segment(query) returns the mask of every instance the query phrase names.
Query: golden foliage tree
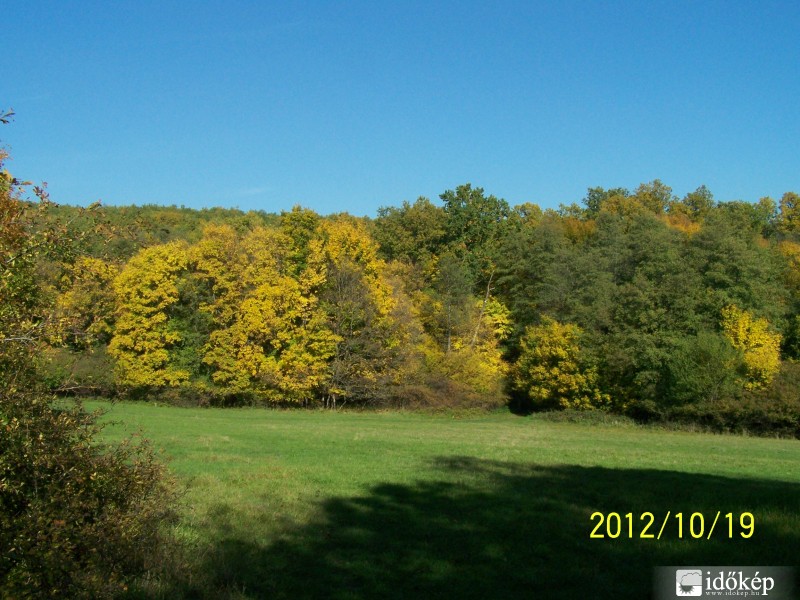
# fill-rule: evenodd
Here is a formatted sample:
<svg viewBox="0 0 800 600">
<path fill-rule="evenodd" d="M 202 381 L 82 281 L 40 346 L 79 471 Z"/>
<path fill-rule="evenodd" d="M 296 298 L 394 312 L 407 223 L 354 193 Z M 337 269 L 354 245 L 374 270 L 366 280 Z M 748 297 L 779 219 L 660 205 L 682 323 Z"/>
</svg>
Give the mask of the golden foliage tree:
<svg viewBox="0 0 800 600">
<path fill-rule="evenodd" d="M 169 309 L 179 301 L 177 282 L 179 274 L 186 269 L 188 261 L 187 246 L 180 241 L 167 244 L 146 248 L 133 257 L 115 279 L 114 288 L 117 295 L 118 308 L 115 334 L 109 345 L 109 352 L 117 362 L 119 383 L 129 387 L 176 386 L 189 379 L 189 373 L 170 364 L 170 349 L 181 341 L 180 333 L 173 328 L 169 321 Z"/>
<path fill-rule="evenodd" d="M 330 379 L 324 397 L 333 405 L 340 399 L 372 399 L 381 394 L 388 383 L 395 380 L 401 354 L 399 346 L 406 335 L 403 331 L 405 321 L 396 317 L 399 290 L 390 283 L 386 264 L 378 256 L 378 247 L 361 220 L 343 218 L 321 224 L 326 275 L 321 295 L 330 328 L 338 338 L 330 365 Z"/>
<path fill-rule="evenodd" d="M 733 346 L 742 353 L 746 379 L 743 385 L 748 389 L 757 389 L 762 388 L 769 384 L 780 369 L 780 353 L 781 335 L 770 330 L 769 322 L 763 318 L 756 318 L 749 312 L 741 309 L 734 305 L 729 305 L 722 310 L 722 325 L 723 333 Z"/>
<path fill-rule="evenodd" d="M 537 406 L 555 408 L 591 409 L 608 405 L 609 397 L 602 393 L 598 387 L 598 377 L 596 369 L 585 365 L 581 355 L 580 340 L 582 331 L 577 325 L 569 323 L 563 324 L 546 317 L 540 325 L 528 327 L 521 341 L 521 353 L 513 372 L 515 386 L 529 397 Z"/>
<path fill-rule="evenodd" d="M 79 258 L 68 268 L 63 280 L 64 290 L 56 299 L 56 313 L 61 324 L 59 337 L 65 337 L 64 341 L 78 347 L 87 347 L 95 343 L 107 343 L 113 335 L 116 300 L 114 292 L 114 281 L 119 273 L 118 267 L 97 258 L 84 256 Z"/>
<path fill-rule="evenodd" d="M 327 379 L 327 362 L 330 358 L 337 338 L 326 326 L 324 314 L 320 310 L 316 291 L 324 277 L 323 266 L 311 257 L 298 277 L 290 276 L 293 239 L 281 231 L 257 227 L 239 242 L 232 238 L 232 232 L 208 231 L 212 239 L 201 241 L 200 245 L 204 250 L 203 259 L 199 264 L 212 282 L 214 300 L 203 308 L 212 314 L 216 327 L 204 349 L 203 362 L 212 368 L 212 380 L 229 394 L 250 394 L 272 401 L 306 402 L 311 399 Z M 224 245 L 219 243 L 220 233 L 225 241 Z"/>
</svg>

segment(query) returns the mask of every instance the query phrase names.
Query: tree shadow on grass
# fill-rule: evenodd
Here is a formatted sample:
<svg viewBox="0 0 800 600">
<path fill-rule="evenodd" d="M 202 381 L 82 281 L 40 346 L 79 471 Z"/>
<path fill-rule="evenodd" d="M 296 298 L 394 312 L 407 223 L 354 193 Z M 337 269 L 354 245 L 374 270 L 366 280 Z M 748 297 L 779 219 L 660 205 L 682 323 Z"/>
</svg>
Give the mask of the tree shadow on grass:
<svg viewBox="0 0 800 600">
<path fill-rule="evenodd" d="M 411 485 L 381 484 L 360 497 L 324 499 L 311 523 L 289 529 L 277 540 L 267 545 L 250 541 L 247 532 L 235 529 L 237 517 L 221 506 L 214 516 L 219 542 L 207 560 L 206 571 L 216 589 L 247 598 L 581 598 L 642 598 L 651 595 L 653 566 L 752 565 L 797 565 L 800 554 L 800 484 L 741 479 L 667 471 L 568 466 L 542 467 L 465 458 L 444 458 L 436 461 L 441 480 L 421 480 Z M 617 539 L 590 539 L 595 511 L 622 515 L 622 533 Z M 647 532 L 656 536 L 667 512 L 684 514 L 683 539 L 678 539 L 678 521 L 670 518 L 659 540 L 638 538 L 646 522 L 639 519 L 641 512 L 652 512 L 656 520 Z M 753 513 L 756 523 L 753 537 L 743 540 L 738 520 L 741 512 Z M 693 540 L 688 526 L 691 513 L 704 514 L 704 537 Z M 722 513 L 710 540 L 705 537 L 718 510 Z M 630 539 L 625 513 L 633 513 L 634 539 Z M 729 539 L 727 512 L 734 513 L 733 539 Z M 695 533 L 699 533 L 699 520 L 695 518 Z"/>
</svg>

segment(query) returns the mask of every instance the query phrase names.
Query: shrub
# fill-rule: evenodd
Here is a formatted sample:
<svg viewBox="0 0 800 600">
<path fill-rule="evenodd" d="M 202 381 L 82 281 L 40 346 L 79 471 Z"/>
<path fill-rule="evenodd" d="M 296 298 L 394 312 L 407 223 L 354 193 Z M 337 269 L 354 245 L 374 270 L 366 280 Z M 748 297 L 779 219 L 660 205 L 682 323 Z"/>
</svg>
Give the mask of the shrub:
<svg viewBox="0 0 800 600">
<path fill-rule="evenodd" d="M 100 429 L 96 415 L 87 413 L 78 403 L 58 401 L 45 393 L 34 367 L 45 343 L 55 332 L 53 308 L 39 288 L 36 268 L 42 261 L 63 259 L 69 239 L 64 226 L 35 228 L 52 206 L 43 189 L 35 189 L 40 203 L 22 203 L 16 181 L 2 169 L 5 154 L 0 149 L 0 598 L 104 598 L 113 596 L 162 564 L 170 541 L 164 527 L 171 515 L 176 489 L 146 442 L 131 440 L 116 446 L 103 446 L 95 439 Z"/>
<path fill-rule="evenodd" d="M 503 406 L 506 402 L 505 395 L 498 394 L 481 393 L 462 383 L 444 377 L 431 374 L 420 383 L 394 387 L 392 396 L 389 401 L 389 405 L 405 408 L 421 410 L 444 411 L 473 409 L 480 410 L 491 410 Z"/>
<path fill-rule="evenodd" d="M 746 391 L 740 398 L 724 398 L 719 401 L 690 404 L 672 409 L 665 414 L 665 418 L 684 423 L 693 423 L 714 431 L 745 432 L 760 435 L 791 437 L 800 438 L 800 398 L 797 393 L 800 383 L 800 364 L 787 361 L 781 365 L 781 370 L 769 386 L 761 390 Z"/>
<path fill-rule="evenodd" d="M 737 367 L 741 361 L 741 356 L 723 335 L 714 332 L 702 331 L 695 336 L 678 340 L 667 362 L 663 396 L 665 404 L 678 405 L 693 403 L 713 403 L 714 401 L 737 397 L 741 391 L 741 385 L 738 379 Z"/>
<path fill-rule="evenodd" d="M 105 346 L 99 345 L 86 350 L 78 351 L 73 351 L 67 348 L 47 348 L 40 366 L 42 380 L 49 389 L 57 394 L 109 397 L 115 395 L 116 387 L 113 372 L 114 368 L 113 361 L 107 352 Z"/>
<path fill-rule="evenodd" d="M 703 403 L 682 406 L 669 411 L 665 417 L 670 421 L 688 424 L 698 425 L 704 429 L 719 432 L 748 433 L 758 435 L 800 438 L 800 407 L 786 402 L 748 396 L 739 400 L 728 399 L 713 403 Z"/>
<path fill-rule="evenodd" d="M 12 387 L 0 393 L 0 597 L 38 597 L 105 598 L 124 590 L 139 577 L 157 567 L 167 555 L 169 540 L 165 525 L 173 515 L 175 487 L 146 442 L 130 440 L 118 446 L 103 446 L 94 441 L 100 429 L 96 414 L 87 413 L 80 404 L 57 402 L 38 392 L 23 391 Z"/>
</svg>

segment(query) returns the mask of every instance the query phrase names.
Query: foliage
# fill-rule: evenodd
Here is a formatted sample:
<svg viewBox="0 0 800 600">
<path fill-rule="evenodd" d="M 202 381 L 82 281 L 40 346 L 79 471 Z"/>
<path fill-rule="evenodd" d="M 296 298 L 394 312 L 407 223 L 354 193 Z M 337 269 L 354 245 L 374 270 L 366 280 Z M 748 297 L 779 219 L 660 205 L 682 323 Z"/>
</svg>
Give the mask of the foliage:
<svg viewBox="0 0 800 600">
<path fill-rule="evenodd" d="M 51 264 L 69 258 L 70 243 L 64 228 L 45 218 L 53 206 L 43 189 L 37 189 L 38 203 L 22 202 L 20 185 L 5 172 L 0 178 L 0 595 L 4 598 L 105 598 L 118 594 L 144 575 L 155 571 L 166 557 L 167 535 L 163 526 L 172 513 L 174 486 L 146 443 L 129 441 L 115 445 L 102 445 L 96 440 L 100 431 L 95 414 L 87 413 L 80 404 L 55 401 L 43 391 L 35 368 L 47 341 L 58 338 L 54 309 L 40 289 L 37 268 L 45 261 Z M 88 329 L 101 321 L 90 319 Z M 96 334 L 103 335 L 103 327 L 96 327 Z M 88 291 L 98 291 L 97 286 L 88 285 Z M 100 268 L 101 279 L 109 274 Z"/>
<path fill-rule="evenodd" d="M 407 260 L 416 264 L 427 265 L 433 256 L 439 253 L 445 235 L 446 215 L 442 208 L 435 206 L 428 198 L 420 197 L 412 205 L 405 200 L 400 207 L 381 207 L 378 212 L 378 217 L 375 230 L 375 237 L 384 256 L 389 259 L 400 260 Z"/>
<path fill-rule="evenodd" d="M 545 319 L 541 325 L 528 327 L 520 342 L 521 348 L 520 355 L 514 370 L 514 381 L 516 388 L 525 393 L 536 406 L 542 408 L 561 408 L 584 409 L 597 408 L 607 405 L 610 399 L 600 391 L 597 385 L 598 377 L 596 368 L 586 364 L 580 349 L 581 328 L 574 324 L 562 324 L 550 319 Z"/>
<path fill-rule="evenodd" d="M 146 390 L 184 402 L 194 391 L 203 402 L 270 402 L 315 405 L 443 404 L 444 396 L 456 394 L 466 403 L 492 405 L 505 402 L 509 368 L 532 349 L 522 343 L 528 330 L 550 320 L 580 328 L 579 363 L 593 373 L 589 387 L 604 398 L 599 403 L 628 414 L 659 416 L 689 405 L 736 401 L 746 388 L 765 387 L 781 359 L 800 357 L 800 311 L 795 193 L 784 194 L 779 208 L 773 200 L 719 202 L 704 185 L 680 199 L 659 179 L 634 188 L 590 188 L 582 202 L 544 211 L 530 202 L 511 209 L 507 202 L 467 183 L 443 192 L 438 205 L 425 198 L 380 209 L 375 221 L 343 214 L 325 217 L 298 206 L 278 215 L 149 207 L 110 211 L 109 218 L 134 244 L 102 263 L 84 257 L 47 265 L 32 264 L 62 306 L 59 319 L 66 329 L 51 341 L 77 354 L 96 355 L 112 337 L 108 350 L 115 359 L 120 390 Z M 720 315 L 731 305 L 769 324 L 773 342 L 746 350 L 721 331 Z M 130 280 L 113 299 L 105 282 L 117 266 Z M 137 301 L 125 293 L 138 285 L 149 289 Z M 140 222 L 143 217 L 161 219 L 162 227 Z M 69 354 L 54 353 L 56 364 L 65 365 Z M 180 264 L 149 258 L 161 252 Z M 147 269 L 161 274 L 145 285 Z M 55 389 L 69 389 L 50 375 Z M 97 257 L 97 247 L 89 244 L 87 253 Z M 775 338 L 784 342 L 775 354 Z M 151 306 L 140 305 L 149 293 Z"/>
<path fill-rule="evenodd" d="M 693 192 L 688 193 L 680 202 L 672 202 L 669 208 L 670 214 L 678 213 L 685 214 L 690 217 L 693 221 L 703 221 L 715 206 L 712 192 L 704 185 L 702 185 Z"/>
<path fill-rule="evenodd" d="M 61 346 L 45 348 L 37 365 L 38 376 L 43 384 L 49 389 L 60 395 L 67 396 L 99 396 L 112 397 L 117 391 L 117 383 L 114 373 L 114 362 L 108 353 L 107 346 L 98 345 L 85 349 L 77 349 Z"/>
<path fill-rule="evenodd" d="M 441 377 L 463 386 L 467 392 L 494 397 L 493 403 L 501 402 L 505 368 L 498 343 L 510 330 L 510 314 L 489 295 L 480 304 L 471 294 L 462 262 L 451 255 L 441 272 L 439 294 L 397 279 L 401 266 L 384 262 L 365 222 L 345 215 L 324 220 L 310 211 L 298 207 L 283 215 L 279 228 L 256 227 L 243 235 L 226 225 L 209 225 L 195 245 L 172 243 L 143 249 L 126 264 L 117 279 L 117 325 L 109 350 L 116 360 L 121 385 L 131 389 L 146 388 L 163 393 L 177 386 L 196 389 L 199 394 L 255 401 L 336 406 L 336 402 L 377 403 L 402 399 L 404 386 L 414 387 Z M 442 344 L 445 357 L 430 358 L 433 339 Z M 429 268 L 436 269 L 437 260 L 430 256 Z M 446 300 L 444 310 L 437 303 L 440 297 Z"/>
<path fill-rule="evenodd" d="M 443 210 L 447 218 L 445 226 L 445 241 L 451 251 L 465 266 L 468 279 L 479 290 L 490 283 L 494 272 L 497 253 L 500 242 L 508 229 L 512 212 L 507 202 L 492 195 L 486 196 L 483 189 L 479 187 L 474 188 L 469 184 L 464 184 L 453 190 L 446 190 L 440 197 L 444 205 Z"/>
<path fill-rule="evenodd" d="M 275 229 L 257 228 L 240 239 L 231 229 L 208 228 L 197 248 L 200 277 L 209 288 L 207 294 L 212 300 L 199 307 L 212 318 L 212 330 L 200 351 L 203 363 L 211 368 L 211 380 L 227 394 L 250 395 L 264 399 L 287 402 L 308 402 L 326 379 L 326 361 L 330 357 L 335 340 L 324 324 L 324 316 L 319 309 L 318 287 L 324 275 L 322 265 L 313 257 L 304 255 L 302 269 L 289 260 L 300 244 L 316 246 L 307 239 L 293 238 Z"/>
<path fill-rule="evenodd" d="M 668 411 L 664 416 L 673 421 L 696 424 L 713 431 L 800 438 L 800 396 L 796 393 L 800 385 L 800 364 L 792 361 L 784 361 L 779 372 L 770 383 L 758 389 L 751 389 L 738 396 L 689 404 Z"/>
<path fill-rule="evenodd" d="M 201 237 L 205 228 L 211 224 L 229 226 L 241 235 L 257 227 L 276 226 L 280 216 L 259 211 L 244 212 L 237 209 L 207 208 L 197 210 L 182 206 L 143 205 L 139 206 L 102 206 L 103 227 L 97 230 L 97 217 L 89 218 L 83 208 L 58 204 L 42 216 L 40 225 L 46 228 L 61 224 L 65 229 L 65 237 L 73 242 L 79 239 L 82 252 L 92 257 L 117 262 L 124 262 L 144 248 L 179 241 L 194 243 Z"/>
<path fill-rule="evenodd" d="M 175 497 L 171 481 L 147 444 L 130 442 L 108 447 L 97 444 L 96 438 L 100 430 L 95 415 L 89 414 L 78 405 L 56 404 L 38 392 L 9 387 L 0 392 L 0 498 L 0 591 L 4 597 L 49 597 L 100 598 L 111 597 L 128 588 L 140 575 L 162 568 L 167 560 L 165 527 L 171 517 Z"/>
<path fill-rule="evenodd" d="M 663 394 L 667 405 L 682 405 L 694 403 L 712 404 L 719 401 L 738 398 L 741 387 L 736 368 L 741 359 L 739 354 L 728 339 L 716 332 L 700 331 L 697 336 L 679 339 L 667 362 L 667 375 L 663 384 L 668 387 Z"/>
<path fill-rule="evenodd" d="M 114 323 L 116 304 L 113 283 L 119 273 L 117 266 L 99 259 L 81 255 L 73 264 L 67 266 L 65 274 L 62 279 L 64 290 L 58 297 L 56 303 L 56 317 L 59 321 L 59 332 L 63 342 L 78 348 L 88 348 L 94 345 L 107 345 L 116 329 Z"/>
<path fill-rule="evenodd" d="M 143 250 L 128 262 L 114 282 L 114 288 L 118 298 L 118 314 L 114 336 L 109 345 L 109 352 L 116 359 L 120 384 L 134 387 L 175 386 L 188 379 L 189 375 L 185 370 L 176 367 L 171 359 L 170 350 L 181 341 L 181 334 L 172 327 L 169 318 L 169 309 L 179 301 L 179 291 L 177 285 L 178 275 L 186 268 L 188 259 L 185 243 L 177 242 L 161 246 L 156 246 Z"/>
<path fill-rule="evenodd" d="M 771 331 L 767 320 L 762 318 L 754 318 L 752 314 L 739 308 L 734 305 L 730 305 L 722 310 L 722 327 L 725 335 L 733 346 L 742 353 L 745 370 L 746 381 L 744 385 L 748 389 L 759 389 L 769 384 L 780 368 L 780 352 L 781 338 L 780 334 Z"/>
<path fill-rule="evenodd" d="M 783 232 L 790 233 L 796 233 L 800 232 L 800 195 L 793 192 L 787 192 L 782 197 L 779 204 L 779 227 Z"/>
<path fill-rule="evenodd" d="M 325 361 L 331 355 L 335 337 L 326 329 L 323 317 L 315 308 L 315 299 L 304 296 L 297 282 L 286 277 L 261 285 L 247 295 L 240 305 L 241 312 L 232 326 L 212 333 L 203 361 L 214 368 L 212 379 L 231 392 L 240 394 L 251 391 L 264 398 L 276 401 L 301 402 L 310 400 L 326 378 Z"/>
</svg>

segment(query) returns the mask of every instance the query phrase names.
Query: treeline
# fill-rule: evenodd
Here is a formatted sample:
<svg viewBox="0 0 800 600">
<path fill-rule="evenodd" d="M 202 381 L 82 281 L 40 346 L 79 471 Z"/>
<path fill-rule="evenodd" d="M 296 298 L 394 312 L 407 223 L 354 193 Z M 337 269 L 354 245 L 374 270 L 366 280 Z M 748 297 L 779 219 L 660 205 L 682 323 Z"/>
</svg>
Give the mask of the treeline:
<svg viewBox="0 0 800 600">
<path fill-rule="evenodd" d="M 54 341 L 48 377 L 55 389 L 126 393 L 225 404 L 258 402 L 337 405 L 347 401 L 356 403 L 496 405 L 504 403 L 503 384 L 506 367 L 498 343 L 507 329 L 507 314 L 494 299 L 479 304 L 460 283 L 437 278 L 432 289 L 414 279 L 410 265 L 382 259 L 367 222 L 344 215 L 324 219 L 309 210 L 297 208 L 280 216 L 276 226 L 257 225 L 238 230 L 230 224 L 209 224 L 195 243 L 180 240 L 144 247 L 127 261 L 109 261 L 84 254 L 63 269 L 54 290 L 60 339 Z"/>
<path fill-rule="evenodd" d="M 679 419 L 717 427 L 797 434 L 800 428 L 799 371 L 795 362 L 800 352 L 800 196 L 789 192 L 778 201 L 717 203 L 704 186 L 680 199 L 658 179 L 633 190 L 592 188 L 579 204 L 544 211 L 532 204 L 514 206 L 467 184 L 441 194 L 440 205 L 425 199 L 381 209 L 376 220 L 342 215 L 323 217 L 299 207 L 280 215 L 167 208 L 105 208 L 106 227 L 95 233 L 80 219 L 61 214 L 83 231 L 84 246 L 67 262 L 45 266 L 61 332 L 51 343 L 47 376 L 51 387 L 65 391 L 115 393 L 221 404 L 266 403 L 313 405 L 498 406 L 509 402 L 519 410 L 572 408 L 611 410 L 644 419 Z"/>
</svg>

